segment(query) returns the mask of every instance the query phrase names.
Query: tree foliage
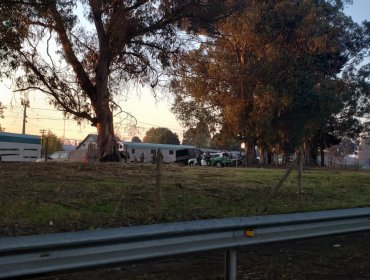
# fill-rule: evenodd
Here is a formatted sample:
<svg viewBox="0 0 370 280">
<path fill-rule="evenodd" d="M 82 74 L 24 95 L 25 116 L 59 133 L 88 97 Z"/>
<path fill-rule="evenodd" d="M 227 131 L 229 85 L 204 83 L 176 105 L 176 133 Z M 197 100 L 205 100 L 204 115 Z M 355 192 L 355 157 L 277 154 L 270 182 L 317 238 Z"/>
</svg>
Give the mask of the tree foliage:
<svg viewBox="0 0 370 280">
<path fill-rule="evenodd" d="M 169 144 L 172 144 L 179 145 L 180 143 L 178 135 L 167 128 L 155 128 L 153 127 L 147 131 L 145 137 L 144 135 L 143 142 L 146 143 Z"/>
<path fill-rule="evenodd" d="M 360 115 L 359 106 L 369 107 L 367 92 L 360 91 L 358 85 L 352 84 L 358 91 L 358 95 L 365 96 L 363 105 L 355 102 L 357 97 L 348 89 L 349 81 L 339 75 L 345 66 L 352 63 L 354 58 L 360 59 L 369 46 L 365 30 L 356 24 L 342 12 L 343 1 L 299 1 L 281 0 L 279 1 L 249 1 L 250 5 L 236 15 L 228 18 L 218 25 L 220 35 L 216 38 L 208 38 L 196 48 L 185 53 L 172 83 L 172 88 L 176 95 L 173 110 L 185 124 L 191 124 L 194 120 L 206 118 L 213 126 L 226 127 L 232 136 L 238 136 L 252 148 L 257 144 L 268 149 L 278 148 L 288 152 L 293 150 L 304 141 L 313 137 L 319 129 L 337 133 L 339 127 L 344 128 L 346 123 L 353 128 L 358 124 L 355 117 Z M 329 128 L 328 124 L 336 124 Z"/>
<path fill-rule="evenodd" d="M 358 143 L 355 142 L 349 138 L 345 137 L 343 137 L 338 145 L 333 146 L 327 150 L 327 153 L 331 156 L 342 158 L 347 155 L 353 154 L 357 151 L 359 146 Z"/>
<path fill-rule="evenodd" d="M 211 140 L 210 148 L 220 150 L 220 149 L 224 150 L 235 151 L 239 151 L 241 148 L 241 140 L 236 137 L 234 137 L 230 131 L 228 131 L 224 128 L 223 127 L 218 133 L 214 134 Z"/>
<path fill-rule="evenodd" d="M 79 0 L 52 0 L 48 1 L 40 0 L 28 1 L 8 0 L 0 2 L 0 58 L 2 75 L 20 74 L 16 79 L 16 84 L 19 91 L 38 90 L 48 95 L 51 103 L 68 116 L 72 116 L 78 120 L 86 119 L 97 127 L 100 158 L 112 153 L 114 144 L 113 109 L 117 108 L 115 97 L 122 94 L 123 90 L 134 83 L 147 84 L 153 87 L 157 85 L 163 68 L 169 65 L 171 55 L 177 52 L 181 47 L 181 31 L 189 31 L 198 32 L 205 28 L 210 29 L 213 21 L 228 14 L 238 5 L 238 1 L 211 0 L 206 2 L 191 0 L 150 1 L 132 0 L 126 1 L 118 0 Z"/>
<path fill-rule="evenodd" d="M 49 131 L 48 132 L 42 139 L 42 153 L 43 155 L 47 154 L 45 153 L 50 154 L 57 151 L 61 151 L 63 148 L 63 144 L 60 138 L 57 137 L 53 132 Z"/>
<path fill-rule="evenodd" d="M 199 123 L 194 127 L 189 128 L 189 129 L 184 132 L 182 144 L 185 145 L 193 145 L 197 147 L 208 148 L 210 147 L 211 136 L 207 125 L 201 122 L 197 122 Z"/>
<path fill-rule="evenodd" d="M 142 141 L 138 136 L 134 136 L 133 138 L 132 136 L 131 142 L 142 143 Z"/>
</svg>

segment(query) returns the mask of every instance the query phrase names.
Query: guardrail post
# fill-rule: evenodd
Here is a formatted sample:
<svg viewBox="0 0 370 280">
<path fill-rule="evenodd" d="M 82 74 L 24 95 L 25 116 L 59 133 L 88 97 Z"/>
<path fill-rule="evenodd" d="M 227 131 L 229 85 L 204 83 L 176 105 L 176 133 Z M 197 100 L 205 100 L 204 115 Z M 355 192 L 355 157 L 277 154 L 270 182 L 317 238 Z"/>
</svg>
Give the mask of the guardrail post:
<svg viewBox="0 0 370 280">
<path fill-rule="evenodd" d="M 234 249 L 230 249 L 225 252 L 225 280 L 236 280 L 237 264 L 237 251 Z"/>
</svg>

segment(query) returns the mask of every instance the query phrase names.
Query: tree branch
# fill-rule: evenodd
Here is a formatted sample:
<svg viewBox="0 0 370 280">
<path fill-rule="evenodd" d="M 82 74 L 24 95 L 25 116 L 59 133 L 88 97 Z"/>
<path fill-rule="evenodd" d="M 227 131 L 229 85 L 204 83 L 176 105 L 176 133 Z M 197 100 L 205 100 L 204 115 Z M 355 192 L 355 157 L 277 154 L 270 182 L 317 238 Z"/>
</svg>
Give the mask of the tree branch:
<svg viewBox="0 0 370 280">
<path fill-rule="evenodd" d="M 84 69 L 82 65 L 74 53 L 72 44 L 67 35 L 67 32 L 64 26 L 62 17 L 58 11 L 55 3 L 52 3 L 50 7 L 50 12 L 55 22 L 54 28 L 57 33 L 62 44 L 63 49 L 66 56 L 67 61 L 69 62 L 73 69 L 76 75 L 80 85 L 82 89 L 90 99 L 95 100 L 95 88 L 93 84 L 92 84 L 88 75 Z"/>
<path fill-rule="evenodd" d="M 73 110 L 66 105 L 65 102 L 62 101 L 60 97 L 60 93 L 56 92 L 53 88 L 48 82 L 45 78 L 44 76 L 34 64 L 30 61 L 27 58 L 23 53 L 20 53 L 23 58 L 25 59 L 25 63 L 27 67 L 31 69 L 33 72 L 44 85 L 48 90 L 43 89 L 39 87 L 34 86 L 33 88 L 32 86 L 22 89 L 16 91 L 24 91 L 28 89 L 37 89 L 54 97 L 57 103 L 63 108 L 65 112 L 69 113 L 79 118 L 83 118 L 88 120 L 93 123 L 94 123 L 94 118 L 89 114 L 86 111 L 80 112 Z"/>
</svg>

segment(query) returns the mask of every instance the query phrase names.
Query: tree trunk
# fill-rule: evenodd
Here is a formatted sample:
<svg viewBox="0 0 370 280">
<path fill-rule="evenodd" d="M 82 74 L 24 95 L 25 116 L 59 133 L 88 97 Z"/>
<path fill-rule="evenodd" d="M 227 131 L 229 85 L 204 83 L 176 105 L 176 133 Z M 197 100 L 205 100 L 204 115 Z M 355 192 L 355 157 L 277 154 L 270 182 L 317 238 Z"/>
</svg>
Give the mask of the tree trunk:
<svg viewBox="0 0 370 280">
<path fill-rule="evenodd" d="M 267 149 L 266 149 L 263 147 L 261 147 L 260 150 L 260 157 L 259 164 L 262 165 L 266 165 L 267 163 Z"/>
<path fill-rule="evenodd" d="M 104 20 L 102 17 L 102 6 L 99 1 L 91 1 L 92 17 L 95 24 L 98 37 L 99 49 L 99 56 L 96 67 L 95 78 L 95 91 L 91 98 L 93 107 L 96 114 L 96 124 L 98 135 L 98 139 L 97 139 L 99 151 L 99 157 L 100 161 L 115 161 L 120 159 L 117 149 L 117 144 L 114 136 L 113 119 L 113 115 L 110 106 L 110 102 L 111 98 L 108 85 L 109 73 L 110 75 L 109 66 L 111 61 L 110 40 L 110 34 L 105 31 L 104 24 Z"/>
<path fill-rule="evenodd" d="M 115 149 L 115 143 L 113 123 L 113 116 L 111 111 L 109 107 L 109 100 L 105 99 L 100 108 L 96 111 L 96 115 L 98 120 L 97 124 L 98 140 L 97 140 L 99 152 L 99 159 L 105 161 L 112 161 L 114 157 Z"/>
<path fill-rule="evenodd" d="M 101 54 L 96 71 L 96 91 L 95 100 L 93 100 L 93 105 L 96 115 L 96 124 L 98 135 L 97 141 L 99 152 L 99 157 L 100 161 L 116 161 L 117 159 L 116 143 L 114 135 L 113 119 L 113 115 L 110 106 L 110 95 L 108 87 L 109 67 L 109 53 L 101 51 Z"/>
<path fill-rule="evenodd" d="M 311 165 L 312 163 L 311 158 L 310 154 L 311 156 L 311 147 L 310 143 L 306 141 L 305 143 L 304 141 L 303 148 L 303 153 L 304 161 L 305 165 Z"/>
<path fill-rule="evenodd" d="M 324 149 L 321 145 L 320 150 L 320 155 L 321 167 L 324 167 L 325 165 L 325 156 Z"/>
<path fill-rule="evenodd" d="M 255 144 L 253 140 L 250 140 L 246 148 L 246 154 L 247 164 L 248 166 L 252 166 L 255 162 L 256 157 L 255 152 Z"/>
<path fill-rule="evenodd" d="M 270 165 L 274 163 L 274 154 L 270 151 L 268 151 L 267 154 L 267 164 Z"/>
<path fill-rule="evenodd" d="M 263 153 L 264 155 L 264 149 L 261 147 L 257 147 L 257 151 L 259 151 L 259 162 L 257 163 L 261 164 L 264 164 Z"/>
<path fill-rule="evenodd" d="M 311 146 L 310 154 L 309 155 L 311 164 L 314 166 L 318 166 L 318 147 L 316 145 L 312 145 L 314 146 Z"/>
<path fill-rule="evenodd" d="M 286 165 L 289 164 L 289 159 L 290 155 L 288 151 L 284 151 L 282 162 L 282 165 Z"/>
<path fill-rule="evenodd" d="M 253 158 L 254 151 L 253 153 L 254 147 L 250 145 L 248 145 L 247 150 L 247 164 L 248 166 L 252 166 L 254 162 L 254 156 Z"/>
</svg>

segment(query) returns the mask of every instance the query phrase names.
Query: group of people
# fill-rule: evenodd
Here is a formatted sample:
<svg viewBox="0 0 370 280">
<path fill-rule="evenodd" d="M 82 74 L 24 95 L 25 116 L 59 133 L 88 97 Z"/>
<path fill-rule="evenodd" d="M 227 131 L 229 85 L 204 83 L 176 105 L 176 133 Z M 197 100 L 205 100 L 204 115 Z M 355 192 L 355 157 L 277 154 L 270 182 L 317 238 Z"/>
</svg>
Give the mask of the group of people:
<svg viewBox="0 0 370 280">
<path fill-rule="evenodd" d="M 144 163 L 145 159 L 144 153 L 141 153 L 139 160 L 140 163 Z M 136 157 L 134 155 L 134 163 L 137 163 L 138 161 Z"/>
<path fill-rule="evenodd" d="M 207 166 L 209 166 L 211 162 L 211 157 L 209 152 L 204 152 L 206 153 L 199 153 L 196 158 L 197 163 L 200 167 L 202 164 L 202 158 L 205 161 Z"/>
<path fill-rule="evenodd" d="M 157 160 L 158 155 L 160 157 L 160 161 L 164 160 L 163 159 L 163 156 L 161 152 L 159 150 L 159 155 L 156 150 L 152 153 L 151 162 L 152 164 L 156 163 L 158 159 Z M 144 153 L 141 153 L 139 160 L 140 163 L 144 163 L 145 162 L 145 158 Z M 139 161 L 134 156 L 134 161 L 135 163 Z"/>
</svg>

